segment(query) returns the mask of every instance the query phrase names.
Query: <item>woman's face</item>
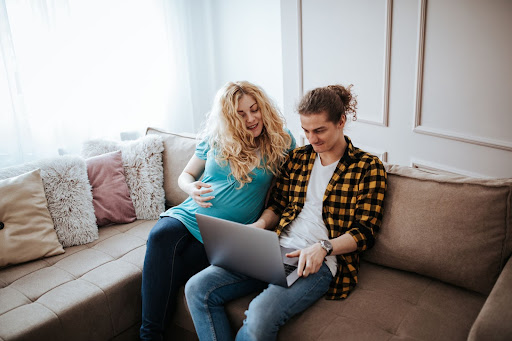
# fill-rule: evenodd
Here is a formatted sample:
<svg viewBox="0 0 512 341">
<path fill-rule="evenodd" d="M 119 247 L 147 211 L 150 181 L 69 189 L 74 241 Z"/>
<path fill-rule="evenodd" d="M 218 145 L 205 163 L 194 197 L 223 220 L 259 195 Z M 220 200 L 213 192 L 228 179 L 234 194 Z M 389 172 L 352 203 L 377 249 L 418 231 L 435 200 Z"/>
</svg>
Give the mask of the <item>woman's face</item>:
<svg viewBox="0 0 512 341">
<path fill-rule="evenodd" d="M 263 129 L 263 124 L 261 112 L 259 107 L 256 101 L 252 96 L 244 94 L 239 100 L 237 112 L 241 117 L 245 125 L 246 129 L 252 133 L 255 138 L 259 136 Z"/>
</svg>

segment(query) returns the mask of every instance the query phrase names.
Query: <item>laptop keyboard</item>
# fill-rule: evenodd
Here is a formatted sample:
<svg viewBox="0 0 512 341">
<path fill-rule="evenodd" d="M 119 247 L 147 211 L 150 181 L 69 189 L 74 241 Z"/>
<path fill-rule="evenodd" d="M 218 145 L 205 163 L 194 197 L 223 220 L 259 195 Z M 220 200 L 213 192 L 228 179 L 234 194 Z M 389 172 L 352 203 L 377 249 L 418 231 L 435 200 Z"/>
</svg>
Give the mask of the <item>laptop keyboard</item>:
<svg viewBox="0 0 512 341">
<path fill-rule="evenodd" d="M 297 269 L 297 266 L 290 265 L 285 263 L 283 263 L 284 265 L 285 271 L 285 275 L 287 276 L 292 272 Z"/>
</svg>

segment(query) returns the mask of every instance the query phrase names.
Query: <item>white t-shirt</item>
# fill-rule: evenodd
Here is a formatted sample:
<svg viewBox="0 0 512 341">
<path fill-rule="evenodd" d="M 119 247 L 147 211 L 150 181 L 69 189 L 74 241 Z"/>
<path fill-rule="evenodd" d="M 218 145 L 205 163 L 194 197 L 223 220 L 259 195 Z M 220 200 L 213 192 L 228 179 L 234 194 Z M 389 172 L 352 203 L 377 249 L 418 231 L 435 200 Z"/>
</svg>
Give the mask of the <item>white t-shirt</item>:
<svg viewBox="0 0 512 341">
<path fill-rule="evenodd" d="M 280 236 L 280 244 L 284 247 L 298 249 L 303 249 L 316 243 L 322 240 L 329 239 L 328 229 L 323 221 L 322 212 L 323 197 L 329 182 L 335 170 L 339 160 L 327 166 L 323 166 L 319 156 L 317 156 L 312 170 L 307 188 L 306 198 L 304 206 L 302 210 L 299 214 L 282 232 Z M 326 264 L 329 268 L 334 277 L 337 271 L 337 263 L 336 256 L 333 255 L 326 257 Z"/>
</svg>

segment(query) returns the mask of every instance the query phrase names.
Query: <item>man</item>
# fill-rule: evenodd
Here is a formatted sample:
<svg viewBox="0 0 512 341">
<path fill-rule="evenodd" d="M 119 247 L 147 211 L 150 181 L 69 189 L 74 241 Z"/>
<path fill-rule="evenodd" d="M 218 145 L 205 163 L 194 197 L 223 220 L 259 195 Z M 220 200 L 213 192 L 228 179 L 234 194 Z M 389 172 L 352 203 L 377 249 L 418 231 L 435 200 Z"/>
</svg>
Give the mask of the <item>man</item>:
<svg viewBox="0 0 512 341">
<path fill-rule="evenodd" d="M 387 175 L 379 159 L 354 147 L 349 138 L 343 134 L 347 114 L 355 114 L 357 102 L 351 93 L 351 87 L 334 85 L 312 90 L 305 95 L 298 107 L 302 128 L 311 144 L 294 150 L 289 155 L 276 182 L 268 207 L 253 225 L 257 227 L 276 230 L 282 246 L 297 249 L 287 257 L 299 257 L 297 273 L 300 277 L 289 289 L 265 283 L 255 279 L 214 266 L 209 267 L 192 278 L 186 285 L 187 302 L 200 340 L 215 340 L 232 339 L 232 333 L 224 309 L 226 302 L 258 290 L 264 290 L 250 304 L 242 327 L 236 335 L 236 340 L 275 340 L 280 327 L 293 316 L 301 312 L 325 295 L 327 299 L 344 299 L 356 285 L 359 266 L 359 253 L 373 246 L 381 222 Z"/>
</svg>

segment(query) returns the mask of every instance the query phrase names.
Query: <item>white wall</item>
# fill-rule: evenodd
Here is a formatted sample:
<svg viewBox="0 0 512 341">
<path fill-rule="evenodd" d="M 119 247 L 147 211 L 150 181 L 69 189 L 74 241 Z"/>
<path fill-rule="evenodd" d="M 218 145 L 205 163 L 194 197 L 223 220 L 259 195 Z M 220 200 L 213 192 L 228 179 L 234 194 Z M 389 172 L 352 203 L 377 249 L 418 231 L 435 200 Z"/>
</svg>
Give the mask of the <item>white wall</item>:
<svg viewBox="0 0 512 341">
<path fill-rule="evenodd" d="M 434 168 L 463 174 L 494 177 L 512 177 L 512 66 L 512 2 L 500 0 L 428 0 L 361 0 L 356 2 L 347 0 L 281 0 L 284 105 L 289 124 L 296 135 L 301 134 L 297 116 L 292 112 L 302 93 L 312 88 L 336 83 L 347 84 L 353 83 L 359 102 L 358 121 L 350 123 L 345 130 L 355 144 L 378 155 L 389 162 L 403 165 Z"/>
<path fill-rule="evenodd" d="M 280 2 L 273 0 L 252 1 L 248 0 L 217 0 L 210 2 L 212 27 L 211 35 L 214 42 L 214 61 L 215 84 L 217 89 L 229 81 L 246 80 L 261 86 L 282 110 L 283 104 L 283 84 L 281 42 L 281 25 Z"/>
</svg>

